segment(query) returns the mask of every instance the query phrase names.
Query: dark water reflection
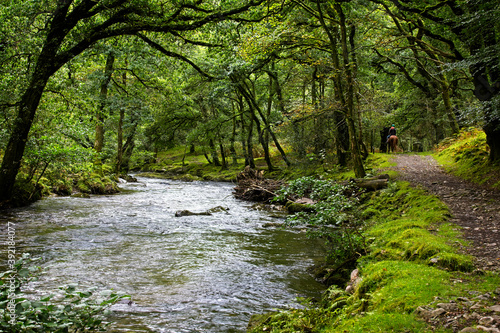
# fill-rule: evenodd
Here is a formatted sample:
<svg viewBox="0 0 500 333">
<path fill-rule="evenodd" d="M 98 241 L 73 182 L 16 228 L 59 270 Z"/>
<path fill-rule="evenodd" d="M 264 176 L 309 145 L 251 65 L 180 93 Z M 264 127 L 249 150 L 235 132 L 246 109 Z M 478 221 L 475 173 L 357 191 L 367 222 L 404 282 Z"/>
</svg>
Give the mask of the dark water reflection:
<svg viewBox="0 0 500 333">
<path fill-rule="evenodd" d="M 17 224 L 17 249 L 41 257 L 43 266 L 49 267 L 40 281 L 33 285 L 34 290 L 49 290 L 74 281 L 84 287 L 96 286 L 103 289 L 113 288 L 131 294 L 135 305 L 116 306 L 114 332 L 244 332 L 251 315 L 296 304 L 296 296 L 316 296 L 324 289 L 304 270 L 325 255 L 317 242 L 307 239 L 303 233 L 264 227 L 270 223 L 282 222 L 267 213 L 249 209 L 250 204 L 236 200 L 231 195 L 233 184 L 197 182 L 190 183 L 139 178 L 143 184 L 128 184 L 123 187 L 134 191 L 111 196 L 96 196 L 89 199 L 73 198 L 48 198 L 29 207 L 4 213 L 3 219 Z M 176 210 L 204 211 L 221 205 L 230 209 L 207 216 L 174 217 Z M 5 235 L 5 223 L 1 224 Z"/>
</svg>

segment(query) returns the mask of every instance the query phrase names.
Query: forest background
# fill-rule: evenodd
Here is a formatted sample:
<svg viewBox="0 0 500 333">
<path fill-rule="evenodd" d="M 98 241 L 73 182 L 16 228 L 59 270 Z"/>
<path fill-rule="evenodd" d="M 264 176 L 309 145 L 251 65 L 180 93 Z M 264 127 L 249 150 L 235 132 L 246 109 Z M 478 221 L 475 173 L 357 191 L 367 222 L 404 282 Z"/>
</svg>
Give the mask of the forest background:
<svg viewBox="0 0 500 333">
<path fill-rule="evenodd" d="M 215 1 L 71 0 L 44 0 L 16 1 L 2 0 L 0 10 L 0 152 L 2 159 L 0 174 L 0 202 L 11 205 L 22 204 L 49 192 L 70 194 L 75 187 L 84 192 L 107 191 L 105 174 L 119 175 L 157 161 L 163 150 L 181 146 L 188 152 L 202 153 L 211 165 L 224 169 L 243 161 L 254 168 L 256 158 L 262 157 L 269 172 L 302 163 L 319 164 L 331 172 L 349 167 L 357 177 L 365 177 L 364 160 L 368 154 L 384 147 L 384 128 L 395 123 L 402 148 L 412 151 L 427 150 L 446 137 L 457 133 L 461 127 L 480 126 L 485 130 L 491 163 L 500 161 L 499 60 L 500 5 L 496 1 L 378 0 L 324 1 L 290 0 Z M 90 186 L 80 179 L 94 179 Z M 281 160 L 271 160 L 273 153 Z"/>
</svg>

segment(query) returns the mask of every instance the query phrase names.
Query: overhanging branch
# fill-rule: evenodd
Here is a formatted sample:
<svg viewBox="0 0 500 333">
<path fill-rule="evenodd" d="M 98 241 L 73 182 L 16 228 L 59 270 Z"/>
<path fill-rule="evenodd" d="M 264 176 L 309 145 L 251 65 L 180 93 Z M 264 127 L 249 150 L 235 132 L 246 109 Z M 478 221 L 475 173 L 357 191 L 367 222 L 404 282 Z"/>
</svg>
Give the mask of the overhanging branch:
<svg viewBox="0 0 500 333">
<path fill-rule="evenodd" d="M 170 51 L 166 50 L 164 47 L 148 38 L 142 34 L 135 34 L 144 41 L 150 46 L 155 49 L 164 54 L 167 56 L 182 60 L 182 61 L 187 63 L 190 65 L 203 76 L 210 80 L 214 80 L 215 78 L 205 72 L 198 66 L 195 63 L 184 56 L 180 54 Z"/>
</svg>

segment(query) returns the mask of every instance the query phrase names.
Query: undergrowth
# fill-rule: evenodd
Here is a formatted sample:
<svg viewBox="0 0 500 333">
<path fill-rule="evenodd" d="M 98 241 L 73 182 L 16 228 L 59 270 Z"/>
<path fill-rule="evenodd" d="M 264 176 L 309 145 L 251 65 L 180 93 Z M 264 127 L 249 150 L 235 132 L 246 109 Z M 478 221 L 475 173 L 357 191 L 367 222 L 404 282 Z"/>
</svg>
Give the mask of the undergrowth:
<svg viewBox="0 0 500 333">
<path fill-rule="evenodd" d="M 450 172 L 462 178 L 481 184 L 487 183 L 494 188 L 500 188 L 500 165 L 491 163 L 489 159 L 489 148 L 486 142 L 486 136 L 483 130 L 475 128 L 469 128 L 462 131 L 454 137 L 442 141 L 437 148 L 434 157 Z"/>
<path fill-rule="evenodd" d="M 248 332 L 350 332 L 451 332 L 444 329 L 432 329 L 414 314 L 417 307 L 429 304 L 437 297 L 451 299 L 466 295 L 468 291 L 486 292 L 494 290 L 500 282 L 499 274 L 488 273 L 480 276 L 474 275 L 472 258 L 456 251 L 464 243 L 460 238 L 460 230 L 448 222 L 449 214 L 447 207 L 435 197 L 429 195 L 422 190 L 413 188 L 404 182 L 392 182 L 387 189 L 376 192 L 369 192 L 358 207 L 365 222 L 366 228 L 363 233 L 367 241 L 368 254 L 359 259 L 357 265 L 361 278 L 352 283 L 353 293 L 344 292 L 345 285 L 333 286 L 328 289 L 320 301 L 309 303 L 305 309 L 289 310 L 261 317 Z"/>
<path fill-rule="evenodd" d="M 129 295 L 121 294 L 111 290 L 106 290 L 99 292 L 94 288 L 83 290 L 78 290 L 77 285 L 73 284 L 62 286 L 51 294 L 36 298 L 26 294 L 24 290 L 28 283 L 37 279 L 41 268 L 32 264 L 36 259 L 31 259 L 28 254 L 24 254 L 22 258 L 11 264 L 13 268 L 0 274 L 0 332 L 9 332 L 42 333 L 53 332 L 58 333 L 75 332 L 105 332 L 110 324 L 106 319 L 110 313 L 109 308 L 121 299 L 130 298 Z"/>
</svg>

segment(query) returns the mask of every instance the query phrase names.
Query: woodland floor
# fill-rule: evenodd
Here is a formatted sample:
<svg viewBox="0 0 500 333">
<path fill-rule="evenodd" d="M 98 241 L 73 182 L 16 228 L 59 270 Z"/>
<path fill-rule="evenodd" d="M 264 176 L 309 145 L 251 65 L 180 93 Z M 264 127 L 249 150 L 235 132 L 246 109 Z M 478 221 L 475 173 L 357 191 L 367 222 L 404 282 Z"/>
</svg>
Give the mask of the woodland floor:
<svg viewBox="0 0 500 333">
<path fill-rule="evenodd" d="M 394 169 L 399 172 L 399 179 L 410 182 L 414 186 L 420 186 L 438 197 L 449 207 L 451 215 L 451 222 L 456 224 L 462 228 L 464 239 L 470 242 L 470 246 L 464 247 L 462 251 L 476 257 L 476 265 L 478 269 L 500 272 L 500 191 L 489 188 L 485 185 L 475 184 L 446 173 L 431 156 L 425 156 L 402 154 L 397 154 L 394 161 L 398 164 Z"/>
</svg>

